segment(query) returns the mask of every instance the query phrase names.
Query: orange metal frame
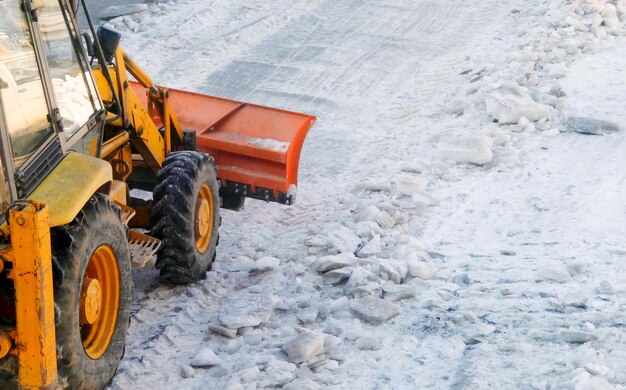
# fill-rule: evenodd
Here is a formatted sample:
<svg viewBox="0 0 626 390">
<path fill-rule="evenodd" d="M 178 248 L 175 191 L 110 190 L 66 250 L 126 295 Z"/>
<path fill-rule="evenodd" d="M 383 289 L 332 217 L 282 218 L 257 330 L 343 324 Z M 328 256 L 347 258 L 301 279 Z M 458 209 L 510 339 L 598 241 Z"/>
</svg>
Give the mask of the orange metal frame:
<svg viewBox="0 0 626 390">
<path fill-rule="evenodd" d="M 249 185 L 254 192 L 257 187 L 272 190 L 276 198 L 279 192 L 288 193 L 291 186 L 297 185 L 297 179 L 300 155 L 307 134 L 316 119 L 314 116 L 211 96 L 167 88 L 169 104 L 183 129 L 195 131 L 198 149 L 214 157 L 219 168 L 218 177 L 224 182 L 231 182 Z M 129 82 L 158 127 L 163 125 L 160 117 L 148 102 L 146 88 L 137 82 Z"/>
</svg>

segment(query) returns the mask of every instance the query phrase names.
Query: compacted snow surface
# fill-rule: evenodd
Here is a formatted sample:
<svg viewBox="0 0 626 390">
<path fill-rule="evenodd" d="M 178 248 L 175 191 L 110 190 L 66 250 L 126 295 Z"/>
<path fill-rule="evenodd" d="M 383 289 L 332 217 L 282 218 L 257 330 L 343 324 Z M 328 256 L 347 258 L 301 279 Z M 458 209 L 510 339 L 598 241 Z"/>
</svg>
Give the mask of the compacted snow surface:
<svg viewBox="0 0 626 390">
<path fill-rule="evenodd" d="M 317 115 L 318 119 L 303 148 L 297 204 L 288 207 L 249 200 L 242 212 L 224 211 L 217 260 L 204 281 L 185 287 L 162 286 L 154 269 L 134 270 L 135 295 L 125 355 L 111 389 L 327 389 L 447 388 L 462 389 L 609 389 L 626 387 L 626 173 L 626 74 L 625 1 L 587 0 L 451 0 L 323 1 L 181 0 L 132 8 L 134 13 L 105 21 L 125 33 L 123 44 L 160 84 Z"/>
</svg>

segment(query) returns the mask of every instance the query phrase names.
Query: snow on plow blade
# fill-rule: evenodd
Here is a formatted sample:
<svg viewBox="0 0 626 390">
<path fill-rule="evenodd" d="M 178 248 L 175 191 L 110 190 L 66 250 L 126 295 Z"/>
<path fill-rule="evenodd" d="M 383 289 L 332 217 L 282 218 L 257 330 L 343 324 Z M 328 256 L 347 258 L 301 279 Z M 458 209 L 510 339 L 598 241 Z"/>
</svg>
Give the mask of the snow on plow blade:
<svg viewBox="0 0 626 390">
<path fill-rule="evenodd" d="M 295 200 L 300 153 L 306 136 L 316 119 L 314 116 L 205 95 L 173 89 L 169 89 L 169 100 L 182 128 L 196 131 L 197 149 L 214 157 L 218 168 L 218 177 L 222 182 L 222 194 L 243 195 L 248 197 L 287 204 L 291 204 Z M 145 90 L 140 84 L 132 83 L 139 97 L 145 96 Z"/>
</svg>

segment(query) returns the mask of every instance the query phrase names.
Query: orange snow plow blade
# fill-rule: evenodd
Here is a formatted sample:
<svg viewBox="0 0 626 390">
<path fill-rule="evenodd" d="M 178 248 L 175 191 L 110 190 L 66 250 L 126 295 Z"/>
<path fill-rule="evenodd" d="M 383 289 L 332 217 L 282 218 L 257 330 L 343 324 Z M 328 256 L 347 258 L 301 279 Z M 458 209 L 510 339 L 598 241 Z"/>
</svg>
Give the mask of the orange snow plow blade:
<svg viewBox="0 0 626 390">
<path fill-rule="evenodd" d="M 222 191 L 233 194 L 288 204 L 294 203 L 296 193 L 298 170 L 301 150 L 308 131 L 316 120 L 314 116 L 205 95 L 168 88 L 170 104 L 182 128 L 196 131 L 197 149 L 214 157 L 218 168 L 218 177 L 222 183 Z M 145 89 L 140 85 L 133 82 L 133 87 L 145 105 Z"/>
</svg>

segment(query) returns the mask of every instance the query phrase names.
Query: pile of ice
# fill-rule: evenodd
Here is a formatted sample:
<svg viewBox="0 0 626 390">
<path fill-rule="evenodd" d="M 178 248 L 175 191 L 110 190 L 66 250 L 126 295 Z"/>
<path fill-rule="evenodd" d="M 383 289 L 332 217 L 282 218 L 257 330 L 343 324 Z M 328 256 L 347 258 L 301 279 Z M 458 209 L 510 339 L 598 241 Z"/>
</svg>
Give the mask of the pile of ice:
<svg viewBox="0 0 626 390">
<path fill-rule="evenodd" d="M 536 102 L 530 95 L 527 89 L 509 81 L 503 85 L 495 87 L 486 93 L 485 101 L 487 113 L 501 124 L 516 124 L 524 117 L 529 120 L 534 122 L 544 118 L 549 119 L 553 119 L 553 109 L 546 105 Z"/>
<path fill-rule="evenodd" d="M 623 23 L 620 19 L 620 15 L 626 15 L 626 4 L 622 1 L 615 2 L 604 0 L 575 0 L 564 3 L 553 1 L 549 14 L 553 30 L 539 40 L 532 40 L 522 47 L 521 51 L 512 56 L 505 67 L 482 75 L 480 93 L 484 98 L 486 114 L 493 120 L 515 132 L 545 132 L 549 136 L 557 129 L 561 131 L 571 131 L 572 123 L 566 124 L 569 118 L 564 114 L 567 98 L 563 93 L 558 80 L 566 76 L 573 61 L 581 54 L 591 50 L 602 42 L 624 34 Z M 580 133 L 595 133 L 583 129 Z M 589 128 L 598 125 L 594 124 L 584 127 Z M 469 72 L 468 76 L 472 76 L 474 72 Z"/>
<path fill-rule="evenodd" d="M 349 303 L 350 312 L 365 323 L 380 325 L 400 314 L 400 309 L 394 302 L 414 297 L 419 290 L 420 282 L 432 279 L 435 273 L 435 266 L 428 258 L 424 245 L 409 232 L 409 224 L 412 217 L 421 215 L 426 207 L 434 202 L 428 193 L 431 177 L 427 174 L 426 164 L 417 169 L 411 169 L 398 173 L 392 181 L 381 186 L 388 190 L 381 193 L 366 185 L 357 185 L 357 196 L 363 197 L 354 211 L 352 222 L 339 224 L 327 232 L 312 228 L 312 235 L 304 242 L 315 257 L 309 268 L 320 275 L 324 285 L 340 288 Z M 377 202 L 368 195 L 382 198 Z"/>
<path fill-rule="evenodd" d="M 436 267 L 422 243 L 409 232 L 410 219 L 419 216 L 433 200 L 429 195 L 436 169 L 433 165 L 414 163 L 384 184 L 390 191 L 382 192 L 361 189 L 355 195 L 352 217 L 337 215 L 338 222 L 330 222 L 322 229 L 310 225 L 310 235 L 305 242 L 310 255 L 302 261 L 286 263 L 275 257 L 265 256 L 255 260 L 240 255 L 230 263 L 220 262 L 213 271 L 223 274 L 214 278 L 222 283 L 242 283 L 242 290 L 219 298 L 219 307 L 207 330 L 228 342 L 223 346 L 202 345 L 189 358 L 189 363 L 181 366 L 180 375 L 186 378 L 198 375 L 198 369 L 232 373 L 230 382 L 233 386 L 251 384 L 261 387 L 281 385 L 285 388 L 318 388 L 340 384 L 333 373 L 340 369 L 347 358 L 346 351 L 355 350 L 367 352 L 382 349 L 384 341 L 376 335 L 375 327 L 393 326 L 394 319 L 403 316 L 403 302 L 415 297 L 436 275 Z M 287 288 L 294 292 L 293 297 L 279 296 L 261 287 L 259 280 L 271 286 L 289 283 Z M 273 347 L 273 353 L 257 354 Z M 244 362 L 234 358 L 250 355 Z M 229 272 L 229 280 L 224 280 L 224 272 Z M 275 312 L 279 312 L 280 320 L 275 319 Z"/>
<path fill-rule="evenodd" d="M 447 112 L 461 113 L 467 116 L 470 110 L 482 107 L 484 114 L 477 112 L 476 116 L 484 118 L 484 122 L 476 124 L 479 131 L 472 132 L 465 127 L 455 128 L 440 138 L 436 145 L 438 158 L 463 164 L 492 166 L 504 163 L 518 163 L 520 158 L 517 145 L 523 138 L 535 133 L 553 137 L 561 132 L 575 132 L 583 134 L 606 134 L 620 130 L 619 126 L 600 118 L 572 117 L 567 108 L 567 96 L 563 93 L 559 80 L 567 75 L 571 64 L 578 56 L 595 48 L 603 42 L 625 34 L 622 20 L 626 14 L 626 3 L 622 1 L 592 0 L 573 0 L 567 2 L 555 1 L 551 3 L 548 15 L 551 30 L 543 34 L 540 39 L 533 38 L 519 45 L 520 49 L 513 52 L 502 65 L 485 64 L 479 59 L 472 60 L 461 74 L 467 81 L 469 86 L 464 93 L 470 101 L 461 108 L 446 108 Z M 448 104 L 456 107 L 454 102 Z"/>
</svg>

